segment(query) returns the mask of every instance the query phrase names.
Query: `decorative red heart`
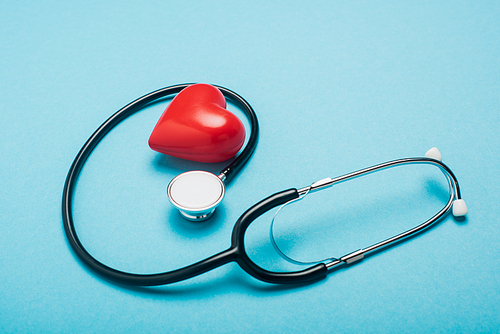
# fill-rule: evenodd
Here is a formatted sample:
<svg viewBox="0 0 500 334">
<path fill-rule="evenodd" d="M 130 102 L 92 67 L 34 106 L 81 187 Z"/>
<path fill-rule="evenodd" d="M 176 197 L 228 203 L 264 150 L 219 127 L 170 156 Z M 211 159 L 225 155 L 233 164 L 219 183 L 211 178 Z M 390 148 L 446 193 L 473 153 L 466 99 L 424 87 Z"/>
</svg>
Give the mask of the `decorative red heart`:
<svg viewBox="0 0 500 334">
<path fill-rule="evenodd" d="M 154 150 L 172 156 L 184 159 L 201 162 L 221 162 L 234 156 L 241 148 L 245 139 L 245 130 L 241 121 L 233 114 L 226 109 L 226 101 L 223 95 L 216 87 L 206 84 L 194 84 L 184 89 L 173 99 L 160 118 L 149 138 L 149 146 Z"/>
</svg>

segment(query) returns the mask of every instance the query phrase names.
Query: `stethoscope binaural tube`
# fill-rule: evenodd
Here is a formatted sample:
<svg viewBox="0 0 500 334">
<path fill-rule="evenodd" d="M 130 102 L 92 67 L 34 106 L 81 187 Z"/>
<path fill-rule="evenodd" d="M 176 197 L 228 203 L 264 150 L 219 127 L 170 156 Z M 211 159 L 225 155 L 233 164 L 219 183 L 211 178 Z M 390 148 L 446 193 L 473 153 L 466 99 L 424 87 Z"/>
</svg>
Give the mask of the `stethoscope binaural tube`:
<svg viewBox="0 0 500 334">
<path fill-rule="evenodd" d="M 326 178 L 298 190 L 299 197 L 288 202 L 281 206 L 277 211 L 271 223 L 270 230 L 271 241 L 275 249 L 282 258 L 294 264 L 301 265 L 307 265 L 319 263 L 324 263 L 329 270 L 343 264 L 349 264 L 362 259 L 367 255 L 382 248 L 388 247 L 398 242 L 411 237 L 421 232 L 443 217 L 451 210 L 453 215 L 459 217 L 467 215 L 467 206 L 462 198 L 458 181 L 451 169 L 441 161 L 441 155 L 437 148 L 433 148 L 427 152 L 425 157 L 405 158 L 389 161 L 353 172 L 334 178 Z M 298 261 L 288 256 L 279 247 L 275 239 L 273 229 L 275 219 L 282 208 L 299 200 L 311 193 L 360 177 L 394 167 L 407 165 L 420 164 L 430 165 L 438 167 L 445 177 L 448 183 L 450 196 L 444 207 L 431 217 L 422 223 L 410 229 L 381 241 L 374 244 L 368 247 L 354 251 L 337 258 L 331 257 L 317 261 L 310 262 Z"/>
</svg>

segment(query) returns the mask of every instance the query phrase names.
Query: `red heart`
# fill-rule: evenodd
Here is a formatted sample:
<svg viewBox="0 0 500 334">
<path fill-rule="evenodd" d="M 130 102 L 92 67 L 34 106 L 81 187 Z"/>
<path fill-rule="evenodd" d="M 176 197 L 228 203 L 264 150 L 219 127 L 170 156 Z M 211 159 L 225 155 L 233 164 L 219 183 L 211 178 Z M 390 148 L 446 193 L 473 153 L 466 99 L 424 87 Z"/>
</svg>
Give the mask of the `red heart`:
<svg viewBox="0 0 500 334">
<path fill-rule="evenodd" d="M 206 84 L 194 84 L 184 89 L 173 99 L 160 118 L 149 138 L 149 146 L 154 150 L 172 156 L 184 159 L 201 162 L 220 162 L 228 159 L 237 154 L 245 141 L 245 130 L 241 121 L 233 114 L 226 109 L 226 101 L 223 95 L 216 87 Z"/>
</svg>

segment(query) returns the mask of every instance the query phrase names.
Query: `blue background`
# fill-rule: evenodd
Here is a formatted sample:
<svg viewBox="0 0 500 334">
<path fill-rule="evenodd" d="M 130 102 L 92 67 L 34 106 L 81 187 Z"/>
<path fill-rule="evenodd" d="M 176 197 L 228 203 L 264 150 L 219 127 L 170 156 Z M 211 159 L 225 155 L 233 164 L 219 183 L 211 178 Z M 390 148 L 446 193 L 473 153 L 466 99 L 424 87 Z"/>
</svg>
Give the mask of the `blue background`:
<svg viewBox="0 0 500 334">
<path fill-rule="evenodd" d="M 0 331 L 5 332 L 340 332 L 500 332 L 500 311 L 499 136 L 500 114 L 500 3 L 496 1 L 309 1 L 305 2 L 273 1 L 84 1 L 3 1 L 0 5 L 0 162 Z M 96 149 L 82 172 L 75 195 L 75 223 L 85 247 L 100 260 L 119 269 L 142 273 L 174 269 L 228 248 L 232 226 L 241 213 L 252 204 L 280 189 L 305 186 L 312 182 L 399 157 L 422 155 L 436 145 L 459 179 L 470 214 L 461 222 L 448 216 L 428 232 L 329 275 L 326 279 L 307 286 L 279 287 L 254 280 L 233 263 L 188 281 L 159 288 L 129 288 L 110 284 L 85 268 L 70 250 L 62 228 L 61 193 L 68 168 L 85 140 L 107 117 L 132 100 L 158 88 L 185 82 L 213 83 L 230 88 L 248 99 L 259 116 L 261 135 L 257 150 L 241 174 L 228 186 L 225 200 L 212 220 L 199 225 L 183 221 L 166 201 L 165 188 L 172 176 L 196 167 L 218 172 L 224 164 L 209 166 L 161 156 L 147 148 L 147 138 L 167 103 L 145 109 L 118 126 Z M 408 169 L 410 174 L 384 174 L 346 184 L 344 196 L 332 190 L 316 198 L 319 210 L 282 211 L 292 217 L 302 214 L 324 220 L 313 226 L 306 222 L 288 226 L 277 218 L 277 239 L 290 254 L 340 256 L 391 235 L 403 220 L 412 226 L 425 219 L 446 201 L 446 187 L 439 175 Z M 253 224 L 248 237 L 251 256 L 265 267 L 287 268 L 269 245 L 268 228 L 272 212 Z M 330 248 L 341 244 L 345 237 L 353 241 L 341 250 Z"/>
</svg>

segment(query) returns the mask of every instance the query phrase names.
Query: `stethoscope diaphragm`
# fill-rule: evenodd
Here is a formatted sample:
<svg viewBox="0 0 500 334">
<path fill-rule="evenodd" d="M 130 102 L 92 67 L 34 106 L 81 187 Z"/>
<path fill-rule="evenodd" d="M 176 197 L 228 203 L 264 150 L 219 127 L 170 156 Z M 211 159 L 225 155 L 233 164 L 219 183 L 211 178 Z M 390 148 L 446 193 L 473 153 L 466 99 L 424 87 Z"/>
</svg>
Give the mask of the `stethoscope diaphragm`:
<svg viewBox="0 0 500 334">
<path fill-rule="evenodd" d="M 225 192 L 225 188 L 221 179 L 217 176 L 209 172 L 196 170 L 183 173 L 172 179 L 167 188 L 167 195 L 170 201 L 179 211 L 184 218 L 193 221 L 202 221 L 211 217 L 217 207 L 223 199 Z"/>
</svg>

